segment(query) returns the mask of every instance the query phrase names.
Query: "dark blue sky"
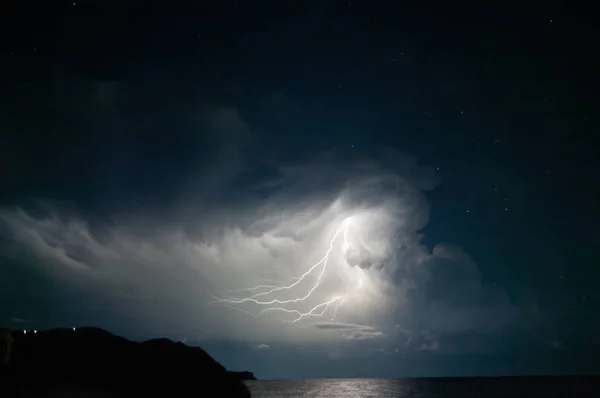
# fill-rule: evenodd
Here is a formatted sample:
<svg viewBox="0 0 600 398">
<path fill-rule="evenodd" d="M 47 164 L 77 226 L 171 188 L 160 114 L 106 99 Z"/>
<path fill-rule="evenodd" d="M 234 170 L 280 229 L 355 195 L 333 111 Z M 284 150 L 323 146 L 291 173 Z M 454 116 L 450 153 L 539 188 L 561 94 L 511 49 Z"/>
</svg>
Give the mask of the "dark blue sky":
<svg viewBox="0 0 600 398">
<path fill-rule="evenodd" d="M 201 344 L 228 367 L 253 370 L 261 377 L 449 375 L 597 372 L 600 324 L 594 317 L 599 304 L 597 250 L 600 245 L 598 171 L 597 71 L 600 59 L 589 42 L 596 32 L 585 12 L 566 14 L 561 4 L 549 2 L 534 10 L 497 10 L 460 7 L 400 8 L 390 2 L 337 2 L 209 1 L 187 7 L 60 2 L 32 11 L 15 1 L 3 21 L 0 157 L 2 222 L 0 226 L 0 321 L 13 328 L 42 328 L 68 324 L 95 324 L 138 339 L 160 334 Z M 247 252 L 255 233 L 310 225 L 300 216 L 302 208 L 327 219 L 326 206 L 341 195 L 347 185 L 353 197 L 364 186 L 366 203 L 392 221 L 399 232 L 386 235 L 385 265 L 373 279 L 376 292 L 369 329 L 349 327 L 338 341 L 299 331 L 261 333 L 273 324 L 215 317 L 203 293 L 223 288 L 229 274 L 236 289 L 253 252 Z M 275 247 L 285 264 L 297 264 L 296 251 L 317 252 L 310 246 Z M 192 260 L 181 242 L 220 248 Z M 231 328 L 252 328 L 247 337 L 219 332 Z M 372 168 L 368 175 L 354 169 L 359 162 Z M 387 192 L 388 172 L 397 189 Z M 125 303 L 124 290 L 139 299 Z"/>
</svg>

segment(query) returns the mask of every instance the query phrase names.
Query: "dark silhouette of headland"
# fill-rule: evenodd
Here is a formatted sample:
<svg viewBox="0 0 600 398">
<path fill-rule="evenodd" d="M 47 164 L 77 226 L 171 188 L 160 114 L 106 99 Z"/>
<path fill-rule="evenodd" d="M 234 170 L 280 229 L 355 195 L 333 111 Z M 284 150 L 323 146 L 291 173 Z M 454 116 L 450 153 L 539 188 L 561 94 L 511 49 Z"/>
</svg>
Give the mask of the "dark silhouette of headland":
<svg viewBox="0 0 600 398">
<path fill-rule="evenodd" d="M 129 397 L 150 395 L 154 396 L 237 397 L 251 397 L 243 381 L 254 379 L 252 372 L 230 372 L 202 349 L 166 339 L 155 339 L 136 343 L 100 328 L 55 329 L 43 331 L 0 331 L 0 396 L 13 397 L 59 396 Z"/>
<path fill-rule="evenodd" d="M 241 380 L 247 381 L 252 380 L 257 380 L 257 379 L 252 372 L 246 371 L 240 371 L 242 372 L 234 371 L 230 371 L 230 373 Z"/>
</svg>

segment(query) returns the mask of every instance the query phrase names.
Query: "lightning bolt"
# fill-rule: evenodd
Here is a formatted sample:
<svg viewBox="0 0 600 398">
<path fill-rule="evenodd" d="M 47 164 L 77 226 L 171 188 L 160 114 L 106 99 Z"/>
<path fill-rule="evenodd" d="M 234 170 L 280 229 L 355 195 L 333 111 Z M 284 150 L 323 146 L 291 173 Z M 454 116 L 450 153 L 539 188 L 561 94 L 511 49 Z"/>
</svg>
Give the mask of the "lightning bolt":
<svg viewBox="0 0 600 398">
<path fill-rule="evenodd" d="M 260 291 L 245 297 L 221 298 L 213 296 L 214 300 L 213 303 L 221 303 L 231 308 L 248 314 L 252 316 L 257 317 L 269 312 L 279 312 L 295 315 L 295 318 L 286 322 L 295 323 L 303 319 L 311 317 L 323 317 L 331 306 L 333 309 L 332 321 L 335 317 L 338 309 L 344 301 L 345 296 L 336 296 L 326 301 L 319 303 L 305 312 L 298 309 L 290 308 L 286 308 L 286 306 L 300 303 L 310 298 L 319 286 L 327 268 L 330 256 L 334 248 L 336 241 L 341 234 L 343 238 L 342 250 L 345 254 L 349 247 L 347 238 L 348 226 L 348 222 L 343 222 L 341 226 L 336 230 L 323 257 L 300 276 L 293 278 L 294 282 L 287 285 L 260 285 L 244 289 L 228 290 L 231 292 L 249 292 Z M 267 296 L 277 294 L 281 295 L 290 291 L 300 284 L 301 282 L 313 274 L 317 275 L 315 281 L 304 295 L 291 299 L 268 298 Z M 235 304 L 251 303 L 265 307 L 261 311 L 256 314 L 246 310 L 238 308 Z"/>
</svg>

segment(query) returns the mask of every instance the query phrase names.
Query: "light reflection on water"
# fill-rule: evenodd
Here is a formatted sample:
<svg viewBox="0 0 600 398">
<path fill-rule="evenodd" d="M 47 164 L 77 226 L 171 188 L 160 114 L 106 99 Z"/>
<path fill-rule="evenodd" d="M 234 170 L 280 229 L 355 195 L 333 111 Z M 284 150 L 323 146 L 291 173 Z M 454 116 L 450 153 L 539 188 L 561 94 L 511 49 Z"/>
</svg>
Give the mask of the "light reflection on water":
<svg viewBox="0 0 600 398">
<path fill-rule="evenodd" d="M 321 398 L 393 397 L 430 398 L 464 398 L 468 397 L 479 398 L 506 398 L 525 397 L 548 398 L 600 396 L 600 377 L 518 377 L 516 378 L 473 378 L 419 379 L 321 379 L 299 380 L 263 381 L 252 381 L 246 382 L 254 398 L 281 398 L 288 397 Z"/>
<path fill-rule="evenodd" d="M 309 397 L 315 398 L 319 397 L 345 397 L 349 398 L 362 397 L 419 397 L 419 395 L 408 395 L 410 387 L 407 383 L 399 383 L 399 380 L 389 379 L 315 379 L 311 380 L 256 381 L 248 382 L 253 398 Z"/>
</svg>

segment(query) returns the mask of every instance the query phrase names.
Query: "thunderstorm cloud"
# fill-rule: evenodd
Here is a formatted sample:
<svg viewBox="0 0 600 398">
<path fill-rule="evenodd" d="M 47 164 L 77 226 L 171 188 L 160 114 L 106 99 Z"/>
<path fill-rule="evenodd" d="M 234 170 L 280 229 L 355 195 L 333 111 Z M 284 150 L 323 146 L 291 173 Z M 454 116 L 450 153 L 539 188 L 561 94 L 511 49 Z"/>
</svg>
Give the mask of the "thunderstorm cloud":
<svg viewBox="0 0 600 398">
<path fill-rule="evenodd" d="M 281 160 L 265 149 L 263 163 L 249 162 L 244 152 L 261 145 L 254 128 L 234 106 L 201 103 L 184 115 L 188 128 L 203 134 L 201 145 L 212 145 L 210 153 L 196 164 L 177 189 L 157 203 L 142 202 L 145 198 L 127 201 L 102 215 L 45 196 L 32 203 L 3 206 L 1 211 L 2 255 L 14 269 L 51 281 L 54 288 L 29 286 L 31 295 L 49 298 L 65 310 L 47 322 L 107 323 L 154 334 L 190 336 L 199 341 L 228 340 L 248 343 L 257 348 L 266 348 L 278 342 L 294 344 L 378 340 L 396 347 L 398 338 L 417 350 L 443 350 L 443 340 L 466 334 L 491 333 L 513 327 L 522 314 L 501 287 L 484 285 L 475 260 L 453 244 L 426 245 L 422 242 L 431 207 L 426 195 L 440 183 L 434 169 L 397 150 L 384 148 L 359 155 L 343 150 L 324 151 L 320 154 Z M 84 104 L 94 117 L 98 129 L 119 132 L 132 128 L 116 108 L 139 97 L 116 84 L 103 84 L 90 88 L 89 100 Z M 101 165 L 97 177 L 114 184 L 120 167 L 127 165 L 127 153 L 111 154 L 110 163 Z M 158 189 L 165 183 L 158 168 L 146 183 Z M 39 316 L 35 309 L 25 307 L 24 313 L 10 315 L 16 320 Z M 85 154 L 73 153 L 69 161 L 85 163 Z M 118 132 L 108 138 L 118 140 Z"/>
</svg>

